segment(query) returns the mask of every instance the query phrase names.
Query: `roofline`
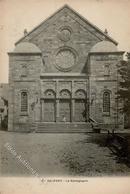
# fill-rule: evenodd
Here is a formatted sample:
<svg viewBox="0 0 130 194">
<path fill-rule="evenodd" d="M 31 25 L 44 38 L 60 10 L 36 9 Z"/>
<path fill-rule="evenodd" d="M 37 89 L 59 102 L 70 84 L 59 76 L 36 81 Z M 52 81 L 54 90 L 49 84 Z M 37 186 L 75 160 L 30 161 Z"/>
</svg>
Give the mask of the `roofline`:
<svg viewBox="0 0 130 194">
<path fill-rule="evenodd" d="M 42 55 L 42 53 L 40 52 L 9 52 L 6 54 L 11 55 Z"/>
<path fill-rule="evenodd" d="M 93 24 L 83 16 L 76 11 L 72 8 L 67 5 L 65 6 L 67 7 L 75 13 L 83 20 L 85 20 L 83 21 L 89 23 L 89 25 L 90 25 L 96 29 L 102 34 L 112 41 L 114 44 L 118 45 L 118 42 L 112 38 L 108 35 L 106 34 L 99 28 L 95 25 Z"/>
<path fill-rule="evenodd" d="M 29 32 L 28 33 L 28 34 L 19 39 L 16 43 L 15 41 L 15 45 L 16 45 L 26 37 L 34 31 L 44 23 L 48 20 L 50 19 L 55 15 L 62 10 L 62 9 L 67 8 L 71 10 L 79 17 L 83 20 L 84 20 L 85 23 L 89 23 L 88 24 L 96 29 L 98 30 L 96 31 L 98 31 L 110 40 L 116 45 L 118 45 L 118 42 L 116 41 L 108 35 L 106 34 L 95 25 L 90 22 L 84 17 L 81 15 L 76 11 L 72 8 L 66 4 L 60 8 L 50 16 L 48 17 L 38 25 Z"/>
<path fill-rule="evenodd" d="M 23 39 L 33 32 L 34 31 L 40 26 L 48 20 L 50 19 L 59 12 L 66 7 L 70 9 L 68 5 L 66 4 L 60 8 L 52 14 L 39 24 L 35 27 L 29 32 L 28 31 L 27 35 L 24 36 L 18 40 L 15 44 L 16 45 Z"/>
<path fill-rule="evenodd" d="M 88 55 L 92 55 L 103 54 L 101 55 L 106 54 L 124 54 L 126 52 L 124 51 L 114 51 L 110 52 L 89 52 Z"/>
</svg>

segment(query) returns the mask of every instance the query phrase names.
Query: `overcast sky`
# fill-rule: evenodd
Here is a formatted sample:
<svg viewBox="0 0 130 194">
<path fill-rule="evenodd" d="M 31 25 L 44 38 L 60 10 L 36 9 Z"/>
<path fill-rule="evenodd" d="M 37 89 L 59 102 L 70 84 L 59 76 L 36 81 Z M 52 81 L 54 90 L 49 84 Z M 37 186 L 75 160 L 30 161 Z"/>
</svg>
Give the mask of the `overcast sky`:
<svg viewBox="0 0 130 194">
<path fill-rule="evenodd" d="M 29 32 L 31 30 L 65 4 L 67 4 L 78 12 L 92 23 L 104 31 L 106 27 L 110 36 L 116 40 L 119 44 L 119 50 L 130 51 L 130 0 L 0 0 L 0 82 L 8 82 L 8 57 L 7 52 L 14 50 L 14 44 L 17 40 L 23 36 L 23 32 L 26 27 Z"/>
</svg>

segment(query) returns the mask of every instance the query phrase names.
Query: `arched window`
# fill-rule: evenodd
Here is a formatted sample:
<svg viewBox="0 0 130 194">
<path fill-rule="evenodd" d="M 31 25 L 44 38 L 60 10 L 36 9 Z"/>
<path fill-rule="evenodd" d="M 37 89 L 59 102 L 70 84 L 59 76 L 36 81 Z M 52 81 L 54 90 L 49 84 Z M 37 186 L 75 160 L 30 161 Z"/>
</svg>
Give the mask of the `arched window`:
<svg viewBox="0 0 130 194">
<path fill-rule="evenodd" d="M 109 91 L 105 91 L 103 94 L 103 112 L 106 113 L 110 113 L 110 92 Z"/>
<path fill-rule="evenodd" d="M 71 94 L 69 90 L 65 89 L 64 89 L 60 91 L 60 98 L 65 98 L 63 99 L 70 98 L 71 98 Z"/>
<path fill-rule="evenodd" d="M 75 93 L 75 97 L 81 99 L 86 99 L 87 95 L 85 91 L 81 89 L 77 90 Z"/>
<path fill-rule="evenodd" d="M 56 94 L 54 93 L 56 92 L 51 89 L 47 89 L 44 94 L 44 97 L 47 98 L 55 98 Z"/>
<path fill-rule="evenodd" d="M 21 112 L 27 112 L 28 110 L 28 96 L 27 92 L 21 92 Z"/>
</svg>

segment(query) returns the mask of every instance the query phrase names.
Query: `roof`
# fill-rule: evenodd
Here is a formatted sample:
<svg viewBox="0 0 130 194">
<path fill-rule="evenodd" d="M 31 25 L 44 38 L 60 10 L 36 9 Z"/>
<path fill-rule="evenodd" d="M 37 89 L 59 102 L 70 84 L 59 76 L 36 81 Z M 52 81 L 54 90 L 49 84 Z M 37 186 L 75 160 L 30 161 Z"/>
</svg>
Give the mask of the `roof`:
<svg viewBox="0 0 130 194">
<path fill-rule="evenodd" d="M 109 41 L 102 41 L 100 42 L 99 42 L 95 45 L 93 46 L 90 52 L 117 52 L 118 50 L 117 51 L 117 46 L 111 42 Z"/>
<path fill-rule="evenodd" d="M 22 42 L 18 44 L 17 44 L 13 52 L 14 53 L 41 53 L 40 49 L 34 44 L 29 42 Z"/>
<path fill-rule="evenodd" d="M 45 23 L 55 15 L 63 10 L 67 8 L 68 9 L 78 16 L 78 17 L 86 23 L 88 24 L 95 29 L 101 34 L 105 36 L 108 40 L 112 41 L 115 45 L 118 45 L 118 42 L 116 41 L 107 34 L 105 33 L 96 26 L 94 25 L 85 18 L 82 16 L 77 12 L 67 5 L 65 5 L 57 11 L 41 23 L 29 32 L 28 31 L 27 35 L 24 36 L 15 43 L 16 44 L 17 44 L 22 41 L 23 41 L 25 37 L 29 36 L 29 34 L 30 34 L 36 30 L 38 28 Z"/>
</svg>

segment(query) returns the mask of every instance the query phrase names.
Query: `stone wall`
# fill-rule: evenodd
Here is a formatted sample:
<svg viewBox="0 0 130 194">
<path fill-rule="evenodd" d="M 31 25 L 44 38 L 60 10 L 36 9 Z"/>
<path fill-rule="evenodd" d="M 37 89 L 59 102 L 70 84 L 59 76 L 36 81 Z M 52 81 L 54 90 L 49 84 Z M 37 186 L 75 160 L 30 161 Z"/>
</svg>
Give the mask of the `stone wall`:
<svg viewBox="0 0 130 194">
<path fill-rule="evenodd" d="M 98 42 L 105 39 L 106 37 L 93 27 L 86 22 L 69 9 L 65 8 L 64 9 L 56 14 L 52 17 L 47 20 L 23 39 L 22 41 L 28 41 L 38 46 L 42 52 L 42 54 L 44 65 L 43 72 L 49 73 L 52 72 L 60 73 L 60 71 L 64 71 L 64 69 L 60 68 L 56 68 L 58 67 L 57 62 L 57 55 L 59 61 L 59 52 L 66 50 L 69 51 L 65 54 L 68 55 L 66 59 L 68 62 L 68 64 L 74 62 L 68 60 L 70 59 L 71 60 L 72 55 L 74 55 L 75 60 L 73 68 L 70 68 L 68 71 L 72 72 L 85 73 L 87 72 L 87 57 L 89 52 L 94 45 Z M 61 54 L 63 57 L 63 52 Z M 71 57 L 69 58 L 70 53 Z"/>
<path fill-rule="evenodd" d="M 33 30 L 20 41 L 23 42 L 27 41 L 36 45 L 41 51 L 41 53 L 23 53 L 19 54 L 14 52 L 9 54 L 9 131 L 18 130 L 23 130 L 28 131 L 31 125 L 35 122 L 41 120 L 41 109 L 43 109 L 41 102 L 44 98 L 48 97 L 49 93 L 45 93 L 50 90 L 53 91 L 58 104 L 58 100 L 63 90 L 67 90 L 71 96 L 72 104 L 72 108 L 74 105 L 74 99 L 80 97 L 80 92 L 78 97 L 75 96 L 78 90 L 83 91 L 87 94 L 86 98 L 90 109 L 90 116 L 98 122 L 102 124 L 115 124 L 117 116 L 116 103 L 115 101 L 117 88 L 117 68 L 116 66 L 122 58 L 122 53 L 118 52 L 112 53 L 90 53 L 92 47 L 97 43 L 104 40 L 114 41 L 93 26 L 83 18 L 67 7 L 65 7 Z M 104 115 L 102 108 L 103 100 L 102 98 L 104 90 L 109 90 L 111 95 L 111 107 L 110 115 Z M 28 111 L 25 115 L 21 115 L 20 107 L 21 101 L 21 91 L 26 91 L 28 95 Z M 118 114 L 118 120 L 123 123 L 122 119 Z M 74 107 L 72 112 L 74 114 Z"/>
<path fill-rule="evenodd" d="M 118 69 L 117 65 L 119 64 L 122 59 L 122 53 L 110 53 L 102 54 L 104 53 L 96 54 L 98 53 L 94 53 L 90 55 L 90 100 L 91 104 L 90 109 L 90 114 L 92 118 L 96 120 L 96 121 L 105 125 L 110 125 L 108 124 L 115 126 L 118 122 L 121 128 L 122 127 L 124 122 L 123 120 L 123 116 L 119 113 L 118 109 L 120 105 L 117 101 L 116 98 L 117 97 L 116 93 L 118 89 L 118 85 L 119 77 L 117 70 Z M 109 91 L 110 93 L 110 115 L 107 115 L 103 113 L 103 92 L 105 91 Z M 109 65 L 109 71 L 107 68 L 107 73 L 105 69 L 106 65 Z"/>
<path fill-rule="evenodd" d="M 9 64 L 10 62 L 9 69 L 9 112 L 8 127 L 10 131 L 15 130 L 18 128 L 20 123 L 26 123 L 31 124 L 33 121 L 33 111 L 31 107 L 31 106 L 36 100 L 36 94 L 39 95 L 40 87 L 40 77 L 39 77 L 41 69 L 42 64 L 41 55 L 31 54 L 26 55 L 26 54 L 19 55 L 14 53 L 10 53 L 9 56 Z M 25 90 L 28 94 L 28 111 L 26 115 L 21 115 L 20 109 L 21 101 L 21 92 Z M 27 73 L 26 75 L 26 71 L 22 72 L 22 65 L 26 66 Z"/>
<path fill-rule="evenodd" d="M 71 78 L 56 78 L 56 76 L 53 80 L 50 76 L 50 79 L 45 79 L 45 78 L 41 80 L 41 98 L 43 97 L 44 99 L 45 91 L 49 90 L 53 90 L 56 94 L 56 97 L 59 98 L 60 92 L 63 90 L 67 90 L 71 93 L 71 97 L 74 98 L 75 98 L 75 92 L 78 90 L 84 90 L 87 94 L 89 91 L 88 79 L 86 78 L 82 79 L 81 77 L 74 78 L 72 75 Z"/>
</svg>

